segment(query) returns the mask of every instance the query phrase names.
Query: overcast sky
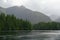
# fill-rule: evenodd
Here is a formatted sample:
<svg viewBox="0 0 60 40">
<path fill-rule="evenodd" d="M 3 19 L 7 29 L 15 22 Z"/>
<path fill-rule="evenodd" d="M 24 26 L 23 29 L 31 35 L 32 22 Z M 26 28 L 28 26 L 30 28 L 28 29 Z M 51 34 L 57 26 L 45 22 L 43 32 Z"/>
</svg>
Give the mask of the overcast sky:
<svg viewBox="0 0 60 40">
<path fill-rule="evenodd" d="M 33 10 L 39 11 L 49 16 L 53 19 L 55 19 L 59 17 L 60 17 L 60 0 L 0 0 L 0 6 L 5 7 L 18 6 L 24 5 L 26 7 Z"/>
</svg>

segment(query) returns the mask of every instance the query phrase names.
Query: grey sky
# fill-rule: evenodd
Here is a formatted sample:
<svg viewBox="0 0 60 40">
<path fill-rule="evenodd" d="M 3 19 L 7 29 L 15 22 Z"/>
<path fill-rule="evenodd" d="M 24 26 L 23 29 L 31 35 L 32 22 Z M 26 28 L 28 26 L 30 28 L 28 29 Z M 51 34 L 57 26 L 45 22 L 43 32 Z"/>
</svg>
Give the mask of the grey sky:
<svg viewBox="0 0 60 40">
<path fill-rule="evenodd" d="M 18 6 L 23 5 L 28 8 L 34 10 L 39 11 L 49 16 L 53 19 L 55 19 L 59 17 L 60 17 L 60 0 L 0 0 L 0 6 L 4 7 L 8 7 L 17 5 Z"/>
</svg>

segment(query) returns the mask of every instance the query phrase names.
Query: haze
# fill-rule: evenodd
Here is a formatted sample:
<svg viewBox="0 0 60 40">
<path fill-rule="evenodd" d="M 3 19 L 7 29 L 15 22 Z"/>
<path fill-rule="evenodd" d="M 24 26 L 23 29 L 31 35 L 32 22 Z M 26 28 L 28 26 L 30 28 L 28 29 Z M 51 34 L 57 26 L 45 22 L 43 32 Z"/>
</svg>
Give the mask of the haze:
<svg viewBox="0 0 60 40">
<path fill-rule="evenodd" d="M 3 7 L 7 8 L 8 7 L 15 6 L 19 6 L 23 5 L 28 8 L 32 10 L 41 12 L 51 17 L 52 20 L 54 20 L 60 17 L 60 0 L 0 0 L 0 6 Z"/>
</svg>

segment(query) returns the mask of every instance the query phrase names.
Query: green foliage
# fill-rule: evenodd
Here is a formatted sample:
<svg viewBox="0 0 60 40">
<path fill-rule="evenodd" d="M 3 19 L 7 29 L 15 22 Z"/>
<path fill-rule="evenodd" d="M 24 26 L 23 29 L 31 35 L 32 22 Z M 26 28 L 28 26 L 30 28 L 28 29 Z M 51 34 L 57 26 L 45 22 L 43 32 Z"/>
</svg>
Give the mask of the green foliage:
<svg viewBox="0 0 60 40">
<path fill-rule="evenodd" d="M 60 23 L 54 22 L 49 22 L 47 23 L 41 22 L 39 23 L 34 25 L 33 28 L 33 29 L 38 30 L 60 30 Z"/>
<path fill-rule="evenodd" d="M 1 36 L 3 34 L 15 34 L 16 32 L 14 31 L 21 30 L 31 30 L 29 31 L 34 30 L 60 30 L 60 23 L 54 22 L 46 22 L 48 23 L 41 22 L 37 24 L 34 24 L 32 27 L 32 25 L 29 21 L 20 19 L 15 17 L 14 15 L 6 15 L 3 13 L 1 13 L 0 16 L 0 32 Z"/>
<path fill-rule="evenodd" d="M 3 32 L 7 32 L 8 33 L 4 33 L 5 34 L 11 34 L 11 32 L 13 32 L 12 35 L 14 32 L 12 31 L 20 30 L 31 30 L 32 25 L 31 24 L 30 22 L 20 19 L 17 18 L 13 15 L 6 15 L 3 13 L 1 13 L 0 16 L 0 34 L 3 34 L 3 33 Z"/>
</svg>

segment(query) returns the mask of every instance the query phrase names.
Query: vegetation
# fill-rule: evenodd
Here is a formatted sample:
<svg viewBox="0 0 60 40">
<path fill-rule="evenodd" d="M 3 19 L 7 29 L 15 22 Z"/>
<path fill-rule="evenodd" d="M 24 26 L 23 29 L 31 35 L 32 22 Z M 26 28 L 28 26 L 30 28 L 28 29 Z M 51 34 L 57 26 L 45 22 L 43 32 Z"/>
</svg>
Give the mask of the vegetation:
<svg viewBox="0 0 60 40">
<path fill-rule="evenodd" d="M 14 33 L 13 31 L 20 30 L 31 30 L 32 25 L 31 24 L 31 23 L 26 20 L 19 19 L 17 18 L 13 15 L 6 15 L 3 13 L 1 13 L 0 16 L 0 34 L 10 34 L 14 34 Z M 13 32 L 13 33 L 10 33 L 12 32 Z M 7 33 L 4 33 L 5 32 Z"/>
<path fill-rule="evenodd" d="M 0 32 L 1 36 L 3 34 L 15 34 L 14 30 L 15 31 L 20 30 L 31 30 L 29 31 L 34 30 L 60 30 L 60 23 L 54 22 L 49 22 L 47 23 L 41 22 L 37 24 L 34 24 L 32 27 L 32 25 L 29 21 L 20 19 L 15 17 L 14 15 L 7 15 L 9 14 L 5 15 L 4 13 L 1 13 L 0 16 Z"/>
<path fill-rule="evenodd" d="M 39 23 L 34 25 L 33 28 L 35 30 L 60 30 L 60 23 L 54 22 L 49 22 L 47 23 L 41 22 Z"/>
</svg>

